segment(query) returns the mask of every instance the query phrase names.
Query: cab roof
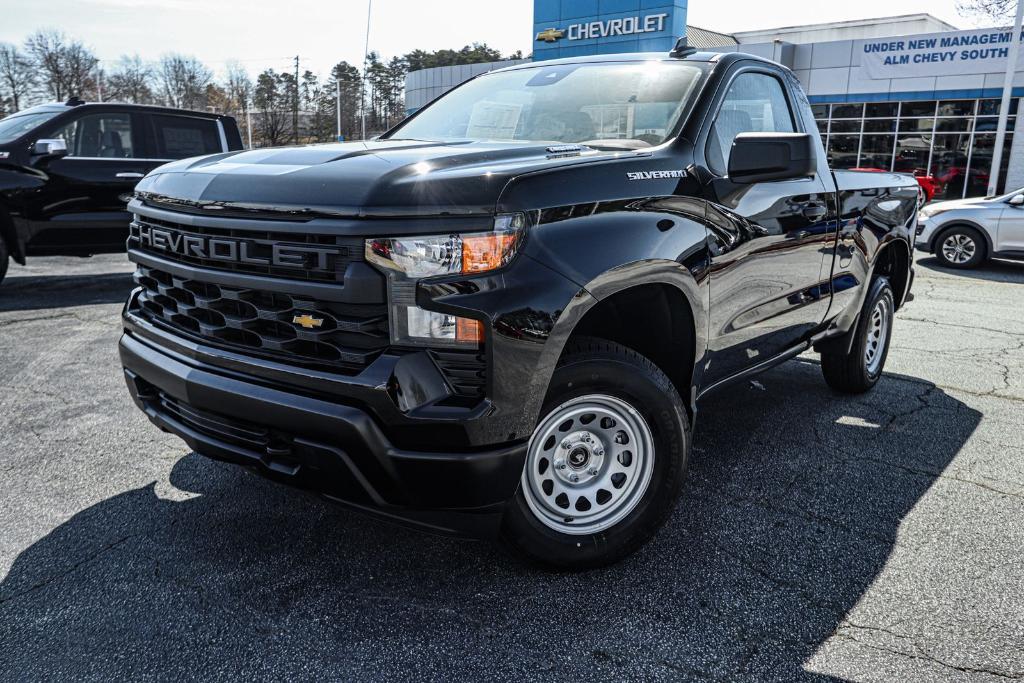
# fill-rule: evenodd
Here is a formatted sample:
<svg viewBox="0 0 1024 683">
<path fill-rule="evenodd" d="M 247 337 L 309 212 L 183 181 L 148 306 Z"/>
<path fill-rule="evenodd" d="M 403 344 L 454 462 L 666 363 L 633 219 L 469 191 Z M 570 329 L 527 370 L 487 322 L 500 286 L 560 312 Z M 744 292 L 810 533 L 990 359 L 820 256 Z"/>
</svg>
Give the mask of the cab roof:
<svg viewBox="0 0 1024 683">
<path fill-rule="evenodd" d="M 195 110 L 178 109 L 155 105 L 134 104 L 110 102 L 83 102 L 70 99 L 68 103 L 46 103 L 18 111 L 14 115 L 47 112 L 63 112 L 80 109 L 89 109 L 102 108 L 106 110 L 125 111 L 143 111 L 155 113 L 163 113 L 184 114 L 210 118 L 225 118 L 227 115 L 213 113 Z"/>
<path fill-rule="evenodd" d="M 619 53 L 573 57 L 554 59 L 537 62 L 527 62 L 499 69 L 489 73 L 517 70 L 540 66 L 554 66 L 574 64 L 585 64 L 659 61 L 666 62 L 721 63 L 743 60 L 753 60 L 776 65 L 777 63 L 760 56 L 739 52 L 709 52 L 693 51 L 677 57 L 665 52 Z"/>
</svg>

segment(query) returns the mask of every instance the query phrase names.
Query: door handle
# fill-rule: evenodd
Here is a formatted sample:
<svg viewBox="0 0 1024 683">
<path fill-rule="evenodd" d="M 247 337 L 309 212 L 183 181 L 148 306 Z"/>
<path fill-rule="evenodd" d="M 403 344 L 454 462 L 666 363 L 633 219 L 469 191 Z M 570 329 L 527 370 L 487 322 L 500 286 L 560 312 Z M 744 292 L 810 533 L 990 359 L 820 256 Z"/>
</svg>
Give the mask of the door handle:
<svg viewBox="0 0 1024 683">
<path fill-rule="evenodd" d="M 140 179 L 144 177 L 144 173 L 134 172 L 120 172 L 116 174 L 116 178 L 129 179 Z"/>
<path fill-rule="evenodd" d="M 802 212 L 805 218 L 812 220 L 818 220 L 824 217 L 827 213 L 827 206 L 820 204 L 812 204 L 805 207 Z"/>
</svg>

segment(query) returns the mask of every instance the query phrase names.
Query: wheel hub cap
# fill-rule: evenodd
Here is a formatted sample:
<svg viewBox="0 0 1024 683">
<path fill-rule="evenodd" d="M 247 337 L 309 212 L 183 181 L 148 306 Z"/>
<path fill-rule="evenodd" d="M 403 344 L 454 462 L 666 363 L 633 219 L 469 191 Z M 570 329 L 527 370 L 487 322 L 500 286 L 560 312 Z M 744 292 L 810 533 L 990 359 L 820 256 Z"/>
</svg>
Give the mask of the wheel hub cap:
<svg viewBox="0 0 1024 683">
<path fill-rule="evenodd" d="M 883 298 L 878 301 L 872 311 L 868 326 L 865 348 L 865 362 L 869 373 L 874 376 L 880 371 L 888 338 L 888 331 L 892 314 L 891 308 L 888 300 Z"/>
<path fill-rule="evenodd" d="M 973 239 L 967 235 L 963 234 L 953 234 L 945 239 L 942 246 L 942 251 L 945 258 L 949 261 L 956 264 L 962 264 L 971 260 L 975 254 L 977 248 Z"/>
<path fill-rule="evenodd" d="M 541 420 L 531 439 L 522 484 L 527 503 L 537 519 L 550 528 L 563 533 L 579 535 L 598 532 L 619 522 L 634 509 L 648 486 L 653 468 L 654 449 L 652 433 L 644 418 L 627 402 L 612 396 L 595 394 L 576 398 L 557 407 Z"/>
</svg>

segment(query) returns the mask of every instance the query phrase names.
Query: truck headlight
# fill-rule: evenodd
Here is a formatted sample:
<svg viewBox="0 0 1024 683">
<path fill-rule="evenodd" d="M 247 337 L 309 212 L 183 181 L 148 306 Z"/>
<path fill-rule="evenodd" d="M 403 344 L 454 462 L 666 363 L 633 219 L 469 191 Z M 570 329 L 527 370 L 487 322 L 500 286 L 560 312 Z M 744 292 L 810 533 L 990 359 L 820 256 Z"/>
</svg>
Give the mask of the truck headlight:
<svg viewBox="0 0 1024 683">
<path fill-rule="evenodd" d="M 421 309 L 415 305 L 416 283 L 422 279 L 455 274 L 477 274 L 497 269 L 509 263 L 515 255 L 522 240 L 526 222 L 524 214 L 499 214 L 495 219 L 494 230 L 484 232 L 443 235 L 368 239 L 365 243 L 365 256 L 367 261 L 384 269 L 388 277 L 392 344 L 477 346 L 482 339 L 482 328 L 479 321 Z"/>
</svg>

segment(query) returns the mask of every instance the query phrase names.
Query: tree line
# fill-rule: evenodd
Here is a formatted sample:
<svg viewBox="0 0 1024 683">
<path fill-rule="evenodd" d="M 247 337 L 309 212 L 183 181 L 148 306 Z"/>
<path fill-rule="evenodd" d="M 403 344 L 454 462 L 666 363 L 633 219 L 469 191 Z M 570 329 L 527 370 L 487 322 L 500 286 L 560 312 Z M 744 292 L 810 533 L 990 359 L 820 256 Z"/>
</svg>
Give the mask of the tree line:
<svg viewBox="0 0 1024 683">
<path fill-rule="evenodd" d="M 404 87 L 407 72 L 426 68 L 523 58 L 520 51 L 506 56 L 484 44 L 471 44 L 459 50 L 415 51 L 385 60 L 375 51 L 366 56 L 365 83 L 360 67 L 341 60 L 324 76 L 305 70 L 297 74 L 293 65 L 265 69 L 253 79 L 240 62 L 228 62 L 219 77 L 212 69 L 193 56 L 169 53 L 152 62 L 135 55 L 125 55 L 112 65 L 100 61 L 86 44 L 61 32 L 40 30 L 29 36 L 21 46 L 0 43 L 0 117 L 46 101 L 64 102 L 72 97 L 93 101 L 151 104 L 232 115 L 237 119 L 245 141 L 251 132 L 253 147 L 330 141 L 335 139 L 339 118 L 341 134 L 347 139 L 361 138 L 361 101 L 365 102 L 367 136 L 374 135 L 393 126 L 405 116 Z"/>
</svg>

